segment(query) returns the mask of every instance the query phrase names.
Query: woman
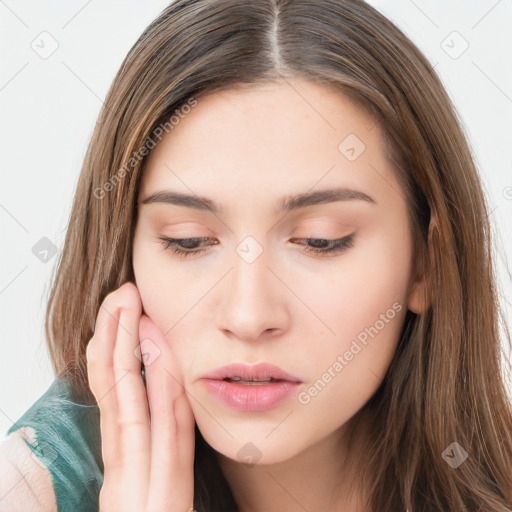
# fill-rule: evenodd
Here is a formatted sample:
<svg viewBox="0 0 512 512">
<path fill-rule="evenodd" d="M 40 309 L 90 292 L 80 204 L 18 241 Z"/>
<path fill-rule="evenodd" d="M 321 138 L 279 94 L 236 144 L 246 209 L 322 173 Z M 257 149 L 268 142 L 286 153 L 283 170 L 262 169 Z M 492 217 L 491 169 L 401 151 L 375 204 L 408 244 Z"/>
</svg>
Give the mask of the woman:
<svg viewBox="0 0 512 512">
<path fill-rule="evenodd" d="M 44 502 L 61 510 L 163 510 L 284 510 L 403 511 L 508 510 L 512 503 L 512 417 L 501 373 L 497 299 L 492 264 L 488 212 L 479 178 L 453 105 L 428 61 L 397 27 L 363 1 L 177 1 L 164 10 L 131 48 L 109 92 L 87 152 L 74 201 L 70 226 L 47 311 L 47 337 L 57 379 L 46 393 L 8 432 L 25 428 L 26 443 L 50 474 L 53 490 Z"/>
</svg>

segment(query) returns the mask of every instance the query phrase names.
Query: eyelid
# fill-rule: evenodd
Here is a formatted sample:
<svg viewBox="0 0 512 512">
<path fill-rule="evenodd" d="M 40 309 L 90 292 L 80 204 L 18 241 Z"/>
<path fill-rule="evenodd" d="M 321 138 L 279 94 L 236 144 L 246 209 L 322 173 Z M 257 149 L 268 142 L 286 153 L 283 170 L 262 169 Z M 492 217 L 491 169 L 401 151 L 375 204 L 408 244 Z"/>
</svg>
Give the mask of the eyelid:
<svg viewBox="0 0 512 512">
<path fill-rule="evenodd" d="M 305 241 L 305 244 L 299 244 L 304 246 L 303 250 L 305 254 L 311 254 L 322 257 L 335 257 L 342 254 L 349 249 L 353 247 L 356 236 L 356 230 L 350 234 L 340 238 L 332 239 L 321 237 L 292 238 L 290 241 L 298 240 L 299 241 Z M 165 237 L 160 237 L 160 240 L 163 245 L 165 250 L 169 250 L 179 257 L 184 258 L 193 255 L 199 255 L 208 251 L 208 241 L 210 237 L 169 238 Z M 194 249 L 188 249 L 180 248 L 179 244 L 186 241 L 197 241 L 201 242 L 201 247 Z M 319 248 L 307 246 L 313 240 L 327 241 L 330 247 L 326 248 L 319 247 Z M 216 242 L 212 245 L 216 245 L 220 242 Z"/>
</svg>

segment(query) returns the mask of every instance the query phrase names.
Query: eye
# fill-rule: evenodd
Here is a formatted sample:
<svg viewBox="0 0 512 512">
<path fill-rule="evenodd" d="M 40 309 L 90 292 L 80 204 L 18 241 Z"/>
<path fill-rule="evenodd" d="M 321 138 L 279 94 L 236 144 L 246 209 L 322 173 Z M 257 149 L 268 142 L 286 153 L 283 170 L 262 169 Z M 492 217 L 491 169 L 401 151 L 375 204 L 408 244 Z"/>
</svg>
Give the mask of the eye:
<svg viewBox="0 0 512 512">
<path fill-rule="evenodd" d="M 340 253 L 353 246 L 354 233 L 345 237 L 338 239 L 333 240 L 325 239 L 312 238 L 300 239 L 295 240 L 304 240 L 308 243 L 312 243 L 314 247 L 305 247 L 304 251 L 308 253 L 323 254 L 335 254 Z"/>
<path fill-rule="evenodd" d="M 172 253 L 179 255 L 177 256 L 185 257 L 191 254 L 197 254 L 206 250 L 207 249 L 193 249 L 194 245 L 207 241 L 210 238 L 206 237 L 187 238 L 177 239 L 164 237 L 160 237 L 164 246 L 164 249 L 171 249 Z M 185 248 L 179 247 L 184 244 Z"/>
<path fill-rule="evenodd" d="M 313 247 L 305 247 L 304 250 L 306 253 L 323 254 L 338 254 L 353 246 L 354 233 L 342 238 L 333 240 L 327 239 L 312 238 L 298 239 L 291 239 L 293 240 L 306 241 L 307 244 L 313 244 Z M 186 257 L 189 255 L 204 252 L 207 248 L 195 248 L 198 244 L 201 246 L 210 239 L 207 237 L 183 238 L 179 239 L 164 237 L 159 237 L 165 249 L 170 249 L 175 254 L 181 257 Z M 216 241 L 214 245 L 219 244 Z"/>
</svg>

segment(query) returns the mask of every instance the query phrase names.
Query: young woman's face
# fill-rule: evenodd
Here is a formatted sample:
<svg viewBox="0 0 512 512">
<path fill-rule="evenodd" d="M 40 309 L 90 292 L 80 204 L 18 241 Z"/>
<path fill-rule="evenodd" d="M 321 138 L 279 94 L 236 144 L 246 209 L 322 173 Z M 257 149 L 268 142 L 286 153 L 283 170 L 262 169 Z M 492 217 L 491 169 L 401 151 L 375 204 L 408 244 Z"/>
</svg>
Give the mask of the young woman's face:
<svg viewBox="0 0 512 512">
<path fill-rule="evenodd" d="M 285 460 L 332 434 L 336 436 L 377 390 L 391 362 L 407 309 L 417 311 L 419 287 L 410 282 L 412 266 L 412 234 L 405 197 L 384 155 L 380 127 L 338 92 L 306 82 L 296 80 L 247 90 L 218 93 L 199 100 L 149 154 L 138 197 L 141 202 L 158 192 L 188 195 L 190 200 L 139 203 L 132 265 L 145 312 L 163 332 L 179 363 L 198 427 L 208 443 L 219 452 L 237 461 L 246 456 L 263 465 Z M 289 395 L 266 410 L 239 410 L 219 400 L 208 388 L 201 376 L 228 363 L 254 364 L 266 361 L 301 379 Z M 205 238 L 180 245 L 183 251 L 201 250 L 183 257 L 164 246 L 163 238 Z M 198 206 L 202 197 L 219 207 L 219 212 Z M 335 239 L 343 239 L 340 252 L 312 252 L 335 247 Z M 326 189 L 351 189 L 353 194 L 341 191 L 323 196 Z M 242 392 L 255 393 L 254 386 L 246 385 Z"/>
</svg>

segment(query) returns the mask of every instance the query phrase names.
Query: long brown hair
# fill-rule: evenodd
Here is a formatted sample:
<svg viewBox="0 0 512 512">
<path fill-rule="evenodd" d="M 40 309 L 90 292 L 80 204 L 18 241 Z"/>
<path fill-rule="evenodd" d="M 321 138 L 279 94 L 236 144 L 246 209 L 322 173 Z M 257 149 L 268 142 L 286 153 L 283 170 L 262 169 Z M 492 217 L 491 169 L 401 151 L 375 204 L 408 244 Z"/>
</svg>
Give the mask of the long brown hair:
<svg viewBox="0 0 512 512">
<path fill-rule="evenodd" d="M 87 389 L 85 346 L 93 333 L 96 316 L 103 298 L 126 281 L 134 281 L 132 265 L 132 241 L 137 214 L 136 201 L 145 160 L 140 150 L 154 140 L 160 126 L 172 129 L 169 120 L 194 99 L 219 91 L 297 77 L 335 88 L 372 114 L 385 134 L 387 155 L 406 194 L 414 232 L 414 272 L 428 283 L 429 308 L 419 315 L 408 311 L 393 361 L 378 390 L 353 419 L 353 435 L 365 428 L 364 461 L 360 461 L 359 479 L 369 482 L 368 511 L 505 511 L 512 503 L 512 416 L 502 374 L 499 327 L 500 312 L 493 268 L 489 214 L 479 176 L 455 109 L 430 63 L 401 30 L 363 0 L 176 0 L 148 26 L 126 56 L 107 95 L 86 154 L 73 203 L 69 226 L 49 299 L 45 328 L 54 371 Z M 215 456 L 196 428 L 195 508 L 202 511 L 236 510 L 232 494 L 215 461 Z M 442 455 L 455 442 L 467 452 L 468 458 L 455 470 Z"/>
</svg>

